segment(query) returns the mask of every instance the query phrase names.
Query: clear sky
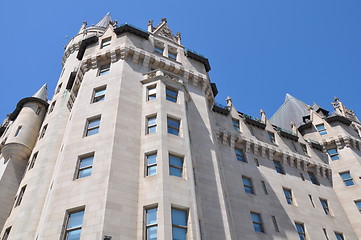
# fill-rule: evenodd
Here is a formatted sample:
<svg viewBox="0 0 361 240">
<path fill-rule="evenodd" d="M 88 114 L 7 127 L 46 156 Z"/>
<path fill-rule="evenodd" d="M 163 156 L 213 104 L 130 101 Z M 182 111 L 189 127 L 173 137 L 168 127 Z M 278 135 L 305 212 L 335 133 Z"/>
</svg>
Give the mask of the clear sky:
<svg viewBox="0 0 361 240">
<path fill-rule="evenodd" d="M 261 107 L 270 118 L 283 102 L 287 92 L 308 104 L 317 103 L 327 110 L 332 110 L 330 103 L 335 95 L 348 107 L 361 116 L 360 102 L 361 98 L 361 0 L 273 0 L 173 1 L 123 1 L 119 0 L 97 1 L 42 1 L 16 0 L 0 2 L 0 21 L 2 25 L 0 42 L 1 50 L 0 66 L 1 70 L 0 122 L 7 113 L 11 113 L 20 99 L 31 95 L 47 81 L 51 98 L 61 70 L 61 60 L 64 46 L 67 42 L 66 35 L 70 38 L 77 33 L 83 21 L 88 21 L 88 25 L 95 24 L 109 11 L 112 17 L 121 24 L 126 22 L 146 30 L 148 20 L 153 19 L 156 26 L 162 17 L 166 17 L 173 33 L 181 32 L 183 45 L 206 56 L 211 63 L 210 79 L 218 85 L 219 94 L 215 100 L 224 104 L 226 96 L 231 96 L 237 110 L 258 117 Z"/>
</svg>

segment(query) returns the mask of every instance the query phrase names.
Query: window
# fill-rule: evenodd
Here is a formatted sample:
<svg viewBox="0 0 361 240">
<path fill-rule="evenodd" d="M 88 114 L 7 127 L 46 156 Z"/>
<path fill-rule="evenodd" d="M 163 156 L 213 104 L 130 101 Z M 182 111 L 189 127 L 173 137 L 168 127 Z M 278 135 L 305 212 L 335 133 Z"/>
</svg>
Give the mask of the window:
<svg viewBox="0 0 361 240">
<path fill-rule="evenodd" d="M 168 57 L 171 59 L 176 60 L 177 58 L 177 53 L 175 52 L 169 51 L 168 53 Z"/>
<path fill-rule="evenodd" d="M 50 106 L 48 114 L 49 113 L 50 114 L 54 109 L 56 102 L 55 100 Z"/>
<path fill-rule="evenodd" d="M 327 232 L 325 228 L 323 228 L 323 230 L 326 240 L 330 240 L 329 239 Z"/>
<path fill-rule="evenodd" d="M 152 86 L 147 87 L 147 100 L 150 101 L 156 99 L 156 85 L 152 85 Z"/>
<path fill-rule="evenodd" d="M 156 116 L 152 116 L 154 117 L 148 117 L 147 120 L 147 134 L 149 134 L 156 133 L 157 123 L 157 121 Z"/>
<path fill-rule="evenodd" d="M 295 222 L 296 229 L 299 236 L 299 239 L 302 240 L 306 240 L 306 237 L 304 225 L 303 223 L 299 223 Z"/>
<path fill-rule="evenodd" d="M 169 117 L 167 119 L 168 129 L 168 133 L 178 136 L 179 134 L 180 121 Z"/>
<path fill-rule="evenodd" d="M 361 214 L 361 200 L 357 200 L 359 201 L 355 201 L 356 206 Z"/>
<path fill-rule="evenodd" d="M 110 63 L 103 65 L 101 65 L 99 69 L 98 76 L 101 76 L 106 74 L 109 73 L 110 69 Z"/>
<path fill-rule="evenodd" d="M 29 168 L 29 170 L 33 168 L 37 157 L 38 156 L 38 152 L 37 152 L 35 153 L 34 153 L 30 162 L 29 166 L 28 170 Z"/>
<path fill-rule="evenodd" d="M 354 182 L 352 177 L 351 176 L 349 171 L 346 171 L 348 172 L 339 173 L 344 183 L 347 187 L 350 186 L 354 185 Z"/>
<path fill-rule="evenodd" d="M 40 135 L 39 139 L 43 138 L 46 132 L 48 125 L 47 123 L 43 128 Z"/>
<path fill-rule="evenodd" d="M 93 93 L 92 102 L 93 103 L 97 102 L 102 101 L 105 99 L 106 86 L 102 86 L 104 87 L 101 87 L 94 89 Z"/>
<path fill-rule="evenodd" d="M 167 87 L 166 90 L 166 100 L 176 103 L 177 101 L 177 99 L 178 91 L 175 90 Z"/>
<path fill-rule="evenodd" d="M 232 117 L 232 122 L 234 130 L 239 131 L 240 126 L 239 125 L 239 120 L 237 119 L 233 119 Z"/>
<path fill-rule="evenodd" d="M 9 227 L 5 230 L 2 240 L 8 240 L 9 235 L 11 230 L 11 227 Z"/>
<path fill-rule="evenodd" d="M 258 159 L 255 158 L 254 160 L 257 167 L 261 166 L 259 164 L 259 163 Z"/>
<path fill-rule="evenodd" d="M 15 137 L 17 137 L 20 133 L 22 129 L 22 126 L 18 126 L 17 131 L 16 129 Z"/>
<path fill-rule="evenodd" d="M 315 208 L 315 205 L 313 199 L 311 195 L 308 195 L 311 203 L 314 208 Z"/>
<path fill-rule="evenodd" d="M 96 117 L 98 118 L 89 119 L 87 120 L 86 131 L 85 136 L 90 136 L 98 133 L 99 131 L 100 123 L 100 119 L 101 121 L 100 117 Z"/>
<path fill-rule="evenodd" d="M 292 203 L 293 205 L 293 196 L 292 191 L 291 189 L 283 188 L 283 190 L 287 203 L 291 205 Z"/>
<path fill-rule="evenodd" d="M 78 168 L 76 176 L 77 179 L 86 177 L 91 175 L 92 171 L 93 162 L 94 158 L 94 153 L 91 154 L 87 156 L 83 156 L 79 158 Z"/>
<path fill-rule="evenodd" d="M 275 144 L 276 142 L 275 138 L 275 134 L 272 132 L 268 132 L 269 140 L 270 138 L 271 143 Z"/>
<path fill-rule="evenodd" d="M 305 177 L 304 177 L 303 173 L 300 173 L 300 176 L 303 181 L 305 181 Z"/>
<path fill-rule="evenodd" d="M 339 240 L 344 240 L 344 236 L 343 233 L 335 232 L 336 239 Z"/>
<path fill-rule="evenodd" d="M 254 191 L 252 181 L 250 178 L 243 176 L 242 175 L 242 180 L 244 187 L 245 192 L 249 194 L 254 194 Z"/>
<path fill-rule="evenodd" d="M 17 198 L 17 200 L 15 204 L 15 208 L 16 207 L 20 205 L 23 198 L 24 193 L 26 189 L 26 185 L 22 187 Z"/>
<path fill-rule="evenodd" d="M 262 221 L 261 216 L 259 213 L 251 212 L 251 217 L 255 233 L 256 232 L 260 232 L 264 233 L 264 229 Z"/>
<path fill-rule="evenodd" d="M 320 197 L 320 202 L 324 211 L 327 216 L 330 212 L 328 204 L 328 201 L 325 199 L 321 199 Z"/>
<path fill-rule="evenodd" d="M 263 188 L 265 194 L 268 195 L 268 193 L 265 182 L 263 181 L 261 181 L 261 184 Z"/>
<path fill-rule="evenodd" d="M 307 154 L 308 154 L 307 147 L 306 145 L 301 143 L 301 147 L 304 153 Z"/>
<path fill-rule="evenodd" d="M 187 238 L 187 215 L 188 215 L 187 211 L 182 210 L 178 209 L 172 208 L 171 212 L 172 216 L 172 239 L 175 240 L 186 240 Z"/>
<path fill-rule="evenodd" d="M 82 225 L 84 214 L 84 209 L 79 211 L 73 212 L 67 212 L 66 221 L 66 229 L 65 233 L 64 240 L 76 240 L 80 239 L 81 229 L 82 229 Z"/>
<path fill-rule="evenodd" d="M 279 229 L 275 216 L 270 216 L 272 217 L 272 221 L 276 232 L 279 232 Z"/>
<path fill-rule="evenodd" d="M 60 83 L 57 88 L 55 94 L 59 93 L 61 89 L 62 85 L 62 83 Z"/>
<path fill-rule="evenodd" d="M 36 111 L 36 115 L 39 115 L 41 112 L 42 108 L 40 107 L 38 107 Z"/>
<path fill-rule="evenodd" d="M 285 174 L 282 164 L 280 161 L 274 160 L 273 163 L 274 161 L 274 165 L 277 173 L 284 174 Z"/>
<path fill-rule="evenodd" d="M 109 46 L 110 46 L 111 42 L 111 37 L 109 37 L 104 39 L 103 39 L 101 43 L 101 49 L 105 48 Z"/>
<path fill-rule="evenodd" d="M 146 227 L 145 225 L 146 231 L 146 240 L 157 240 L 157 207 L 154 208 L 146 209 Z"/>
<path fill-rule="evenodd" d="M 239 161 L 243 162 L 247 162 L 244 154 L 243 150 L 238 148 L 235 148 L 236 159 Z"/>
<path fill-rule="evenodd" d="M 328 153 L 330 157 L 333 161 L 336 160 L 340 159 L 338 152 L 336 148 L 331 149 L 327 150 Z"/>
<path fill-rule="evenodd" d="M 325 129 L 324 124 L 319 124 L 321 125 L 316 125 L 316 129 L 317 129 L 320 135 L 324 135 L 327 134 L 326 127 Z"/>
<path fill-rule="evenodd" d="M 155 50 L 156 53 L 163 54 L 163 52 L 164 48 L 159 46 L 155 46 L 154 50 Z"/>
<path fill-rule="evenodd" d="M 183 158 L 181 157 L 176 156 L 172 155 L 169 155 L 169 172 L 171 176 L 173 176 L 182 177 L 183 169 Z"/>
<path fill-rule="evenodd" d="M 146 176 L 151 176 L 156 174 L 157 172 L 157 153 L 152 153 L 154 154 L 147 154 L 146 157 L 146 167 L 147 165 L 146 172 Z"/>
<path fill-rule="evenodd" d="M 308 174 L 310 179 L 312 183 L 316 185 L 320 185 L 318 180 L 315 174 L 313 173 L 315 172 L 310 172 L 309 170 Z"/>
</svg>

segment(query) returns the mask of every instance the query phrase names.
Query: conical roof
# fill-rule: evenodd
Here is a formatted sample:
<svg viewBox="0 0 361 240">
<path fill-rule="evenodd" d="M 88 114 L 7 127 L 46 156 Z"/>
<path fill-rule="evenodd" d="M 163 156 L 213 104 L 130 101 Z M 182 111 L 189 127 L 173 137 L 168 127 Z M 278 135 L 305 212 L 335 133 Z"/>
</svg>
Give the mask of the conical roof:
<svg viewBox="0 0 361 240">
<path fill-rule="evenodd" d="M 95 26 L 105 28 L 109 27 L 108 26 L 110 21 L 112 21 L 109 11 Z"/>
<path fill-rule="evenodd" d="M 297 127 L 303 124 L 303 116 L 307 115 L 309 114 L 308 105 L 303 102 L 300 100 L 287 93 L 285 99 L 284 103 L 282 105 L 277 111 L 270 119 L 270 122 L 275 125 L 285 129 L 291 130 L 291 122 L 293 122 Z"/>
<path fill-rule="evenodd" d="M 48 101 L 47 90 L 47 83 L 45 83 L 32 97 L 41 99 L 42 100 L 46 102 Z"/>
</svg>

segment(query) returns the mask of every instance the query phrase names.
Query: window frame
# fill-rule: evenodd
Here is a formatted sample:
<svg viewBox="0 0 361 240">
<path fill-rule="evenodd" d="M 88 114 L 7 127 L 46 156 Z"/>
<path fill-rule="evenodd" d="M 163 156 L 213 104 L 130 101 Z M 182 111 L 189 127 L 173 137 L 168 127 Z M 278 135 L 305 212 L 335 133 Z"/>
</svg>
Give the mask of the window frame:
<svg viewBox="0 0 361 240">
<path fill-rule="evenodd" d="M 22 129 L 22 125 L 19 125 L 17 128 L 17 129 L 14 136 L 15 137 L 19 136 L 19 134 L 20 134 Z"/>
<path fill-rule="evenodd" d="M 111 36 L 103 39 L 102 38 L 100 49 L 103 49 L 110 46 L 111 45 L 111 41 L 112 37 Z"/>
<path fill-rule="evenodd" d="M 169 154 L 168 156 L 169 160 L 169 175 L 172 176 L 178 177 L 180 178 L 184 178 L 184 157 L 170 153 Z M 171 164 L 171 157 L 173 157 L 179 160 L 181 160 L 181 163 L 182 167 L 176 166 L 178 165 Z M 171 173 L 171 170 L 172 168 L 180 170 L 181 174 L 181 176 L 175 175 Z"/>
<path fill-rule="evenodd" d="M 73 232 L 79 230 L 80 230 L 80 237 L 81 235 L 81 231 L 83 227 L 84 218 L 85 212 L 85 206 L 77 208 L 66 210 L 66 212 L 64 222 L 64 228 L 62 240 L 67 240 L 67 237 L 69 232 Z M 76 227 L 70 228 L 68 228 L 69 221 L 71 217 L 72 214 L 81 213 L 79 212 L 83 212 L 82 221 L 81 220 L 81 225 Z"/>
<path fill-rule="evenodd" d="M 291 205 L 295 205 L 294 200 L 293 193 L 292 189 L 283 187 L 282 190 L 283 188 L 283 192 L 286 199 L 287 204 Z"/>
<path fill-rule="evenodd" d="M 174 239 L 173 234 L 174 236 L 174 229 L 180 229 L 185 230 L 186 234 L 186 238 L 187 238 L 188 232 L 188 223 L 189 213 L 188 209 L 183 209 L 176 207 L 172 207 L 171 210 L 171 215 L 172 231 L 172 239 Z M 184 219 L 186 224 L 187 225 L 179 225 L 174 223 L 173 218 L 173 211 L 180 211 L 184 213 L 186 218 Z"/>
<path fill-rule="evenodd" d="M 169 49 L 168 52 L 168 58 L 175 60 L 177 60 L 177 57 L 178 53 Z"/>
<path fill-rule="evenodd" d="M 260 213 L 251 211 L 250 213 L 251 217 L 251 219 L 253 226 L 255 232 L 264 233 L 265 233 L 265 230 L 261 214 Z M 255 216 L 256 216 L 258 221 L 254 221 L 256 220 L 252 217 Z M 258 228 L 260 229 L 258 232 Z"/>
<path fill-rule="evenodd" d="M 166 87 L 166 100 L 171 101 L 169 102 L 177 103 L 178 101 L 178 93 L 179 91 L 174 88 L 167 86 Z M 175 96 L 174 96 L 170 94 L 168 94 L 168 91 L 171 92 L 175 93 Z"/>
<path fill-rule="evenodd" d="M 233 118 L 232 117 L 232 122 L 233 128 L 234 130 L 239 131 L 240 129 L 240 123 L 239 119 Z"/>
<path fill-rule="evenodd" d="M 304 227 L 304 223 L 299 222 L 295 222 L 295 227 L 298 235 L 300 239 L 301 240 L 305 240 L 307 239 L 305 225 Z M 299 227 L 298 229 L 298 225 L 300 227 L 302 231 L 300 233 Z"/>
<path fill-rule="evenodd" d="M 268 136 L 271 142 L 271 143 L 276 144 L 276 140 L 274 132 L 268 131 L 267 132 Z"/>
<path fill-rule="evenodd" d="M 253 183 L 251 178 L 246 176 L 242 175 L 242 182 L 244 189 L 245 193 L 250 194 L 256 195 L 255 194 L 255 192 Z M 246 182 L 247 181 L 249 182 Z"/>
<path fill-rule="evenodd" d="M 304 154 L 308 155 L 307 145 L 302 143 L 300 143 L 302 150 Z"/>
<path fill-rule="evenodd" d="M 54 100 L 50 106 L 48 113 L 49 115 L 52 111 L 53 113 L 54 107 L 55 109 L 56 100 Z"/>
<path fill-rule="evenodd" d="M 146 117 L 146 133 L 147 135 L 152 134 L 158 133 L 157 132 L 157 116 L 156 114 L 154 115 L 150 115 Z M 153 120 L 151 119 L 155 119 L 155 123 L 151 124 L 150 125 L 150 120 Z M 154 132 L 149 131 L 152 129 L 155 129 Z"/>
<path fill-rule="evenodd" d="M 157 167 L 157 151 L 153 151 L 153 152 L 146 153 L 145 156 L 145 174 L 146 178 L 148 176 L 152 176 L 156 175 L 158 170 Z M 151 156 L 155 156 L 155 163 L 149 164 L 149 157 Z M 155 167 L 155 172 L 154 174 L 150 174 L 150 171 L 148 170 Z"/>
<path fill-rule="evenodd" d="M 316 175 L 313 171 L 307 171 L 309 177 L 311 182 L 313 183 L 311 184 L 318 185 L 319 187 L 320 183 Z"/>
<path fill-rule="evenodd" d="M 151 101 L 156 99 L 157 91 L 157 85 L 155 84 L 153 85 L 147 86 L 147 101 Z M 154 93 L 150 93 L 153 91 L 154 91 Z"/>
<path fill-rule="evenodd" d="M 99 67 L 98 71 L 97 76 L 101 76 L 105 75 L 110 72 L 110 68 L 111 64 L 110 62 L 108 63 L 104 63 L 106 64 L 99 65 Z"/>
<path fill-rule="evenodd" d="M 338 154 L 337 148 L 331 148 L 333 149 L 328 149 L 327 152 L 332 161 L 335 161 L 340 159 L 339 152 Z"/>
<path fill-rule="evenodd" d="M 180 136 L 180 130 L 181 120 L 173 117 L 167 116 L 167 133 L 177 136 Z M 178 128 L 169 124 L 169 121 L 171 121 L 177 124 L 178 124 Z M 172 130 L 176 131 L 173 134 Z"/>
<path fill-rule="evenodd" d="M 244 151 L 242 148 L 235 147 L 234 150 L 236 158 L 236 160 L 242 162 L 246 163 L 248 162 Z"/>
<path fill-rule="evenodd" d="M 77 167 L 76 170 L 75 179 L 80 179 L 88 177 L 92 175 L 93 166 L 94 164 L 95 152 L 91 152 L 91 153 L 84 154 L 78 157 Z M 91 158 L 92 159 L 91 164 L 83 167 L 81 167 L 82 160 L 83 161 Z M 81 172 L 87 170 L 87 169 L 91 169 L 90 174 L 85 176 L 80 177 Z"/>
<path fill-rule="evenodd" d="M 45 136 L 48 125 L 48 123 L 44 125 L 42 129 L 40 134 L 39 139 L 41 139 Z"/>
<path fill-rule="evenodd" d="M 95 116 L 87 119 L 86 122 L 85 128 L 84 137 L 87 137 L 95 135 L 99 133 L 101 120 L 101 115 L 97 115 L 99 116 Z M 90 127 L 90 124 L 94 122 L 95 122 L 98 121 L 99 123 L 97 125 Z M 97 132 L 89 135 L 89 132 L 93 130 L 94 130 L 97 129 Z"/>
<path fill-rule="evenodd" d="M 285 172 L 282 162 L 278 160 L 273 160 L 274 165 L 276 172 L 280 174 L 285 175 Z"/>
<path fill-rule="evenodd" d="M 319 198 L 321 205 L 326 215 L 331 215 L 330 206 L 329 208 L 328 200 L 323 198 Z"/>
<path fill-rule="evenodd" d="M 335 232 L 337 231 L 333 232 L 335 233 L 335 236 L 337 240 L 344 240 L 345 238 L 343 233 L 339 232 Z"/>
<path fill-rule="evenodd" d="M 2 240 L 8 240 L 9 238 L 9 237 L 11 230 L 12 226 L 9 227 L 5 229 L 7 230 L 4 231 L 4 236 L 3 234 Z"/>
<path fill-rule="evenodd" d="M 98 87 L 93 89 L 93 91 L 91 103 L 95 103 L 100 102 L 105 100 L 107 86 L 105 85 Z M 97 96 L 97 92 L 98 94 L 99 92 L 103 92 L 104 93 Z"/>
<path fill-rule="evenodd" d="M 144 208 L 144 223 L 145 239 L 147 240 L 151 238 L 148 238 L 149 230 L 151 228 L 152 228 L 156 227 L 157 235 L 158 238 L 158 207 L 156 204 L 155 206 L 151 206 Z M 154 210 L 155 208 L 156 212 L 156 222 L 154 223 L 149 224 L 148 221 L 149 218 L 148 211 Z"/>
<path fill-rule="evenodd" d="M 354 201 L 355 203 L 356 207 L 361 214 L 361 198 L 360 200 L 356 200 Z"/>
<path fill-rule="evenodd" d="M 14 208 L 18 207 L 21 203 L 24 196 L 24 194 L 26 190 L 27 185 L 23 185 L 25 186 L 22 186 L 17 197 Z"/>
<path fill-rule="evenodd" d="M 39 151 L 38 151 L 34 153 L 29 164 L 28 170 L 32 169 L 34 167 L 36 159 L 37 159 Z"/>
<path fill-rule="evenodd" d="M 343 172 L 339 172 L 339 174 L 346 187 L 354 186 L 355 184 L 355 182 L 352 177 L 350 171 L 345 171 Z M 348 174 L 349 176 L 349 178 L 344 178 L 343 176 L 344 174 Z M 352 183 L 353 184 L 349 185 L 346 183 L 348 182 L 351 181 Z"/>
<path fill-rule="evenodd" d="M 323 123 L 321 124 L 315 125 L 315 126 L 317 130 L 321 136 L 324 135 L 328 134 L 327 131 L 327 130 L 324 125 Z"/>
</svg>

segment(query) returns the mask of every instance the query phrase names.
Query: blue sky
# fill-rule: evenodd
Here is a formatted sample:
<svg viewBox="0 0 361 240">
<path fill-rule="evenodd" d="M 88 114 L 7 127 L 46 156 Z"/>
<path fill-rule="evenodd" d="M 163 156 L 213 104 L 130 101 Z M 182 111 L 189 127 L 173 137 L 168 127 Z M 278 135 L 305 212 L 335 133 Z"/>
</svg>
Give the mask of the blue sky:
<svg viewBox="0 0 361 240">
<path fill-rule="evenodd" d="M 211 81 L 217 84 L 219 92 L 216 101 L 224 104 L 226 96 L 231 96 L 237 110 L 255 116 L 259 116 L 259 109 L 264 109 L 269 119 L 284 101 L 285 94 L 289 93 L 309 104 L 316 102 L 327 110 L 332 110 L 330 103 L 335 95 L 348 107 L 361 116 L 360 100 L 361 58 L 361 0 L 304 0 L 300 1 L 292 0 L 184 1 L 48 1 L 1 1 L 0 6 L 0 19 L 2 27 L 0 68 L 1 72 L 0 119 L 4 118 L 7 113 L 11 113 L 20 99 L 31 95 L 46 81 L 49 85 L 49 93 L 51 97 L 61 70 L 61 59 L 63 52 L 63 47 L 67 42 L 66 36 L 71 37 L 77 33 L 83 21 L 87 19 L 88 25 L 97 23 L 108 11 L 120 23 L 126 22 L 146 30 L 148 20 L 153 19 L 155 25 L 159 23 L 161 18 L 166 17 L 173 33 L 181 32 L 183 45 L 204 55 L 209 59 L 212 69 L 210 73 Z"/>
</svg>

